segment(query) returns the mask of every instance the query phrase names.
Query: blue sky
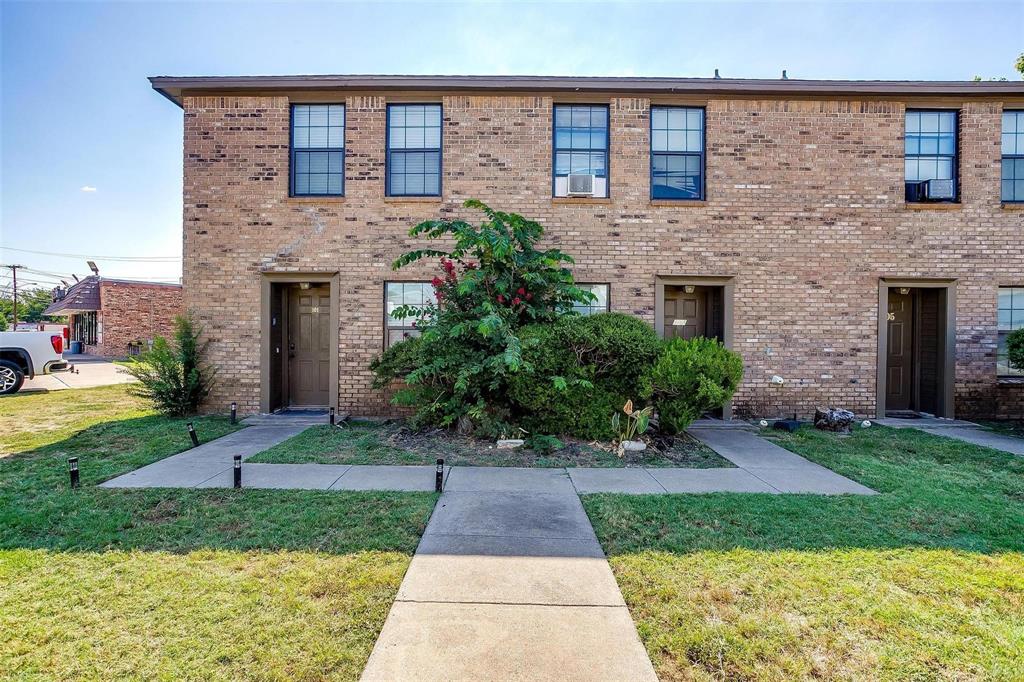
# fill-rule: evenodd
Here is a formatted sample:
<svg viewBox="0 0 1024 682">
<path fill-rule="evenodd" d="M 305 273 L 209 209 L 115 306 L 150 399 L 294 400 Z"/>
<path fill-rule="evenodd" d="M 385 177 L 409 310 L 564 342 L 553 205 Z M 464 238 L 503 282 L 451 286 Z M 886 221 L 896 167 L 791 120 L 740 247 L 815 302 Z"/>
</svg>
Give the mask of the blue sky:
<svg viewBox="0 0 1024 682">
<path fill-rule="evenodd" d="M 716 68 L 729 77 L 778 77 L 784 67 L 791 78 L 968 79 L 974 76 L 1018 78 L 1012 63 L 1024 47 L 1024 2 L 846 3 L 512 3 L 461 4 L 339 3 L 21 3 L 1 1 L 2 48 L 0 100 L 0 247 L 92 255 L 106 276 L 171 279 L 180 275 L 180 261 L 117 261 L 102 256 L 181 258 L 181 111 L 150 89 L 146 76 L 330 73 L 616 75 L 710 76 Z M 84 260 L 3 250 L 0 263 L 18 262 L 54 274 L 86 273 Z M 54 277 L 26 274 L 24 278 L 49 283 Z M 0 288 L 10 280 L 0 273 Z"/>
</svg>

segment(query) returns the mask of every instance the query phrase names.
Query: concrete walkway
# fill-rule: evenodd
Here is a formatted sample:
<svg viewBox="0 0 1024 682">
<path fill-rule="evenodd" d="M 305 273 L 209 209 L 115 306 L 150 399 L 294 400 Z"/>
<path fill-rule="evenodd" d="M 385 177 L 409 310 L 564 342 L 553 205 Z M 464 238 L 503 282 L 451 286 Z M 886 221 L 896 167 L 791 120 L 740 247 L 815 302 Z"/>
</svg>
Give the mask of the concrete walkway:
<svg viewBox="0 0 1024 682">
<path fill-rule="evenodd" d="M 1019 456 L 1024 456 L 1024 439 L 992 432 L 972 422 L 934 418 L 906 419 L 897 418 L 886 418 L 875 420 L 879 424 L 896 428 L 914 428 L 929 433 L 959 440 L 965 442 L 998 450 Z"/>
<path fill-rule="evenodd" d="M 747 430 L 738 428 L 715 428 L 699 427 L 690 429 L 689 433 L 731 462 L 751 480 L 755 480 L 769 487 L 768 492 L 818 494 L 876 494 L 871 489 L 810 461 Z"/>
<path fill-rule="evenodd" d="M 647 494 L 735 492 L 743 493 L 874 494 L 872 490 L 740 428 L 700 427 L 689 432 L 734 464 L 737 468 L 577 468 L 541 469 L 502 467 L 446 467 L 444 491 L 471 492 L 502 490 L 525 490 L 538 493 L 569 492 L 576 494 L 601 493 Z M 103 487 L 152 487 L 225 488 L 233 486 L 233 455 L 241 454 L 244 460 L 301 432 L 310 425 L 325 423 L 324 416 L 278 415 L 245 420 L 250 427 L 102 483 Z M 346 490 L 434 491 L 435 466 L 246 463 L 242 469 L 242 486 L 248 488 Z"/>
<path fill-rule="evenodd" d="M 51 391 L 94 387 L 135 382 L 135 379 L 123 371 L 121 367 L 107 359 L 96 356 L 84 355 L 73 355 L 65 353 L 63 357 L 76 368 L 77 373 L 66 371 L 56 372 L 52 374 L 40 374 L 31 379 L 26 379 L 21 392 L 41 391 Z"/>
<path fill-rule="evenodd" d="M 240 454 L 244 460 L 300 433 L 310 426 L 325 423 L 325 417 L 293 416 L 281 416 L 273 422 L 244 420 L 242 424 L 256 424 L 185 451 L 102 483 L 100 487 L 175 487 L 188 488 L 205 486 L 213 480 L 226 481 L 229 487 L 232 483 L 233 456 Z M 309 480 L 310 473 L 291 472 L 297 476 L 295 483 Z M 302 485 L 288 485 L 287 479 L 277 484 L 259 487 L 307 487 Z M 300 465 L 304 467 L 315 467 L 318 465 Z"/>
<path fill-rule="evenodd" d="M 501 470 L 485 468 L 456 468 L 449 474 L 447 490 L 440 498 L 365 669 L 363 680 L 478 680 L 487 679 L 578 680 L 582 679 L 657 680 L 611 571 L 569 476 L 561 469 Z"/>
</svg>

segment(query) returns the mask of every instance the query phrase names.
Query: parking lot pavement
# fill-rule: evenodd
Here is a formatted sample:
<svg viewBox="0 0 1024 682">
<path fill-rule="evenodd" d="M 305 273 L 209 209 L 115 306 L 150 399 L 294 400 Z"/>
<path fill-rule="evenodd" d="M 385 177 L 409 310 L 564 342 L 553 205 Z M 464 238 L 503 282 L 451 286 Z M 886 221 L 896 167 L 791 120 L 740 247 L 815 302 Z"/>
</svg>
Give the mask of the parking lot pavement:
<svg viewBox="0 0 1024 682">
<path fill-rule="evenodd" d="M 133 378 L 123 371 L 120 366 L 107 359 L 93 356 L 64 354 L 65 360 L 74 366 L 76 372 L 64 371 L 46 375 L 37 375 L 32 379 L 26 379 L 21 391 L 50 391 L 79 388 L 85 388 L 134 382 Z"/>
</svg>

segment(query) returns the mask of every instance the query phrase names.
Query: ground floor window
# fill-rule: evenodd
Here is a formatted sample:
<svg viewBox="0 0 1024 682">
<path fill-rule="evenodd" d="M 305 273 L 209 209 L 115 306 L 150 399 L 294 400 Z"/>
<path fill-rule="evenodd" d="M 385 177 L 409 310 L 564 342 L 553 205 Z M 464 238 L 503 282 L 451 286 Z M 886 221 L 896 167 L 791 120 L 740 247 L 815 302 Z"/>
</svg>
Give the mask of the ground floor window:
<svg viewBox="0 0 1024 682">
<path fill-rule="evenodd" d="M 1014 330 L 1024 328 L 1024 287 L 1000 287 L 998 294 L 998 339 L 997 362 L 997 374 L 1001 376 L 1024 376 L 1024 370 L 1011 368 L 1008 361 L 1006 341 L 1010 333 Z"/>
<path fill-rule="evenodd" d="M 610 285 L 597 283 L 577 283 L 576 287 L 596 295 L 596 300 L 586 304 L 577 304 L 573 306 L 574 310 L 582 315 L 589 315 L 599 313 L 608 312 L 610 303 Z"/>
<path fill-rule="evenodd" d="M 96 311 L 87 311 L 72 316 L 71 335 L 71 339 L 90 345 L 95 345 L 97 342 L 97 330 L 98 328 Z"/>
<path fill-rule="evenodd" d="M 420 332 L 414 325 L 415 318 L 410 317 L 398 318 L 393 315 L 398 308 L 405 306 L 422 309 L 431 302 L 433 295 L 433 286 L 428 282 L 386 282 L 385 287 L 385 341 L 389 347 L 407 338 L 419 336 Z"/>
</svg>

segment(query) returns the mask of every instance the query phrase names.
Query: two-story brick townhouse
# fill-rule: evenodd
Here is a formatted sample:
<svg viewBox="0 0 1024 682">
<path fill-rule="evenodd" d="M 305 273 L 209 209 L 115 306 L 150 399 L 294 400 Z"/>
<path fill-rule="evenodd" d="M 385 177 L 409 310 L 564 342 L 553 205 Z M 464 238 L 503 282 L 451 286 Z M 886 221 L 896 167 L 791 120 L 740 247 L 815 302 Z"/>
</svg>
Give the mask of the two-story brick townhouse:
<svg viewBox="0 0 1024 682">
<path fill-rule="evenodd" d="M 451 76 L 301 76 L 293 77 L 155 77 L 152 85 L 184 110 L 184 297 L 211 337 L 210 354 L 220 373 L 210 410 L 235 400 L 244 412 L 331 405 L 355 414 L 388 414 L 387 395 L 372 389 L 368 363 L 389 344 L 413 332 L 388 315 L 398 304 L 424 302 L 434 269 L 391 271 L 392 259 L 419 244 L 406 235 L 412 224 L 438 216 L 480 219 L 460 206 L 469 197 L 541 220 L 549 240 L 576 257 L 575 275 L 599 296 L 583 313 L 608 309 L 637 314 L 665 336 L 714 335 L 743 355 L 747 373 L 729 411 L 739 415 L 809 414 L 816 405 L 838 405 L 868 416 L 904 411 L 963 417 L 1024 416 L 1024 380 L 1007 365 L 1004 336 L 1024 320 L 1024 83 Z"/>
</svg>

